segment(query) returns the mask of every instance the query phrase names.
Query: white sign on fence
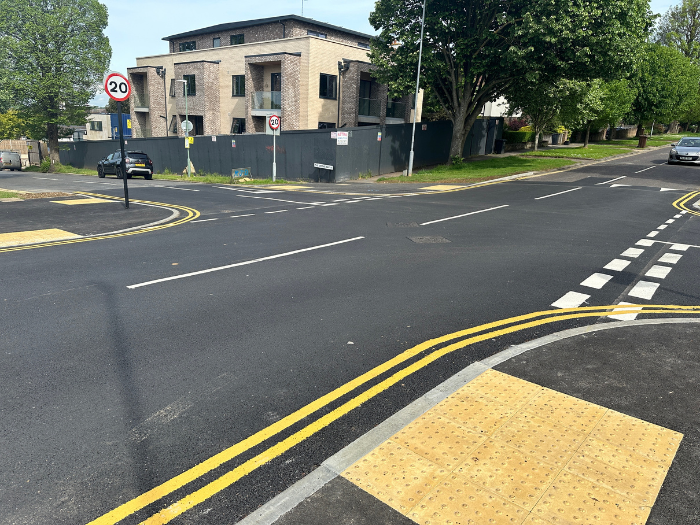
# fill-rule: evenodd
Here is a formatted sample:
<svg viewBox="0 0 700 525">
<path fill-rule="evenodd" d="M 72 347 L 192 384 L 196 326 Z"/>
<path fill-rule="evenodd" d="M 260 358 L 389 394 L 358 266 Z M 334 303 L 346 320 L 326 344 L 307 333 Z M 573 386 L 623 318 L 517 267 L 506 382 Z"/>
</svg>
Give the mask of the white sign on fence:
<svg viewBox="0 0 700 525">
<path fill-rule="evenodd" d="M 339 132 L 341 131 L 337 132 L 337 145 L 348 145 L 348 132 Z"/>
<path fill-rule="evenodd" d="M 317 168 L 329 170 L 333 170 L 333 166 L 331 165 L 327 165 L 318 163 L 314 163 L 314 168 Z"/>
</svg>

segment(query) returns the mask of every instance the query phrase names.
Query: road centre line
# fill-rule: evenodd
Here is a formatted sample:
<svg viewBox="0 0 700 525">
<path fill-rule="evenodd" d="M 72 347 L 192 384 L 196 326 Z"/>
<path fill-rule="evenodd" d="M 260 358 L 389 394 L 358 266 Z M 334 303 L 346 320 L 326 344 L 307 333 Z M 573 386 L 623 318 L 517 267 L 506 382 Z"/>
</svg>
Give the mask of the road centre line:
<svg viewBox="0 0 700 525">
<path fill-rule="evenodd" d="M 301 207 L 295 209 L 300 210 L 311 209 L 316 208 L 316 206 L 310 206 L 306 207 Z"/>
<path fill-rule="evenodd" d="M 245 198 L 259 199 L 275 201 L 287 203 L 300 204 L 304 204 L 323 205 L 323 202 L 304 202 L 294 201 L 282 199 L 267 197 L 261 197 L 249 195 L 240 195 L 239 193 L 238 197 Z"/>
<path fill-rule="evenodd" d="M 178 190 L 187 191 L 191 191 L 198 192 L 201 190 L 197 189 L 179 188 L 175 187 L 161 186 L 164 188 Z"/>
<path fill-rule="evenodd" d="M 654 168 L 657 166 L 652 166 L 635 172 L 633 173 L 640 173 Z"/>
<path fill-rule="evenodd" d="M 582 187 L 578 187 L 572 189 L 552 194 L 536 198 L 533 200 L 539 200 L 559 195 L 582 189 Z"/>
<path fill-rule="evenodd" d="M 486 209 L 476 211 L 464 214 L 426 222 L 419 225 L 422 226 L 455 219 L 481 213 L 490 211 L 502 208 L 508 207 L 510 205 L 503 205 L 499 206 Z"/>
<path fill-rule="evenodd" d="M 610 180 L 598 183 L 595 184 L 598 185 L 602 185 L 610 183 L 621 179 L 626 178 L 626 176 L 622 176 Z"/>
<path fill-rule="evenodd" d="M 675 222 L 675 219 L 670 219 L 666 221 L 665 220 L 665 224 L 671 224 Z"/>
<path fill-rule="evenodd" d="M 253 216 L 256 214 L 246 214 L 242 215 L 230 216 L 230 218 L 235 218 L 246 217 Z"/>
<path fill-rule="evenodd" d="M 659 233 L 660 232 L 656 230 L 654 231 L 653 231 L 648 234 L 647 233 L 647 237 L 654 237 L 658 235 Z"/>
<path fill-rule="evenodd" d="M 219 219 L 217 218 L 212 218 L 208 219 L 202 219 L 191 221 L 189 222 L 191 223 L 206 222 L 211 221 L 215 221 Z"/>
<path fill-rule="evenodd" d="M 657 227 L 657 230 L 663 230 L 667 228 L 669 226 L 664 224 L 665 225 L 661 225 Z"/>
<path fill-rule="evenodd" d="M 154 280 L 127 286 L 128 289 L 134 289 L 164 282 L 173 280 L 177 280 L 204 274 L 266 261 L 288 256 L 338 245 L 364 239 L 365 237 L 362 236 L 343 240 L 310 247 L 256 259 L 208 269 Z"/>
<path fill-rule="evenodd" d="M 455 351 L 485 340 L 543 325 L 570 319 L 616 315 L 623 313 L 639 313 L 639 309 L 648 308 L 644 313 L 672 313 L 695 314 L 700 313 L 698 307 L 646 305 L 631 305 L 629 309 L 616 305 L 608 306 L 544 311 L 508 319 L 458 332 L 422 343 L 412 348 L 317 400 L 241 442 L 126 503 L 87 525 L 112 525 L 194 480 L 279 432 L 338 398 L 341 390 L 347 393 L 377 376 L 374 372 L 380 369 L 388 370 L 438 344 L 474 333 L 485 332 L 438 349 L 399 371 L 283 440 L 238 466 L 202 488 L 191 493 L 143 522 L 150 525 L 167 523 L 179 515 L 201 503 L 255 470 L 271 461 L 377 395 L 440 358 Z M 492 328 L 510 324 L 514 326 L 486 332 Z M 531 322 L 513 323 L 544 316 L 549 316 Z M 252 441 L 246 448 L 242 448 L 243 442 Z M 267 436 L 251 440 L 264 432 Z M 350 390 L 345 389 L 354 382 Z M 293 421 L 286 422 L 294 415 Z"/>
<path fill-rule="evenodd" d="M 272 214 L 286 212 L 289 210 L 278 210 L 276 211 L 269 211 L 263 212 L 266 214 Z"/>
</svg>

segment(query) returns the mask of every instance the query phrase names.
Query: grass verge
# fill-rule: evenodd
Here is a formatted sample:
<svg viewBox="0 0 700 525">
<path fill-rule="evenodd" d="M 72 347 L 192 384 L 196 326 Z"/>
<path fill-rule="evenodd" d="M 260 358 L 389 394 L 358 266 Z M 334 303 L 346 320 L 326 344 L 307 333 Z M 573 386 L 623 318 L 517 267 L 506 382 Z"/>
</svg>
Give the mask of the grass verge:
<svg viewBox="0 0 700 525">
<path fill-rule="evenodd" d="M 163 174 L 155 173 L 152 178 L 159 180 L 167 180 L 187 182 L 215 184 L 257 185 L 260 184 L 303 184 L 303 182 L 297 181 L 289 181 L 282 179 L 278 179 L 273 182 L 272 179 L 253 179 L 247 180 L 233 179 L 227 176 L 223 176 L 216 173 L 211 174 L 205 173 L 191 176 L 193 177 L 182 176 L 175 174 L 167 173 Z"/>
<path fill-rule="evenodd" d="M 18 193 L 9 191 L 1 190 L 0 191 L 0 199 L 9 198 L 19 198 L 20 196 Z"/>
<path fill-rule="evenodd" d="M 423 170 L 413 173 L 412 177 L 385 177 L 378 179 L 378 182 L 393 183 L 424 183 L 428 182 L 439 183 L 474 183 L 521 173 L 556 169 L 576 164 L 572 161 L 564 159 L 550 159 L 528 158 L 516 156 L 490 159 L 464 163 L 460 166 L 454 166 L 441 165 L 427 170 Z"/>
<path fill-rule="evenodd" d="M 58 165 L 54 165 L 54 169 L 53 173 L 62 173 L 71 174 L 88 175 L 97 176 L 97 171 L 93 169 L 79 168 L 75 168 L 69 165 L 56 164 Z M 23 167 L 23 171 L 32 172 L 41 172 L 40 166 L 28 166 L 24 168 Z"/>
<path fill-rule="evenodd" d="M 606 145 L 590 144 L 587 148 L 582 147 L 566 148 L 561 148 L 550 150 L 533 151 L 520 155 L 523 157 L 537 157 L 560 158 L 585 159 L 592 160 L 601 159 L 617 155 L 629 153 L 630 149 L 626 147 L 615 147 Z"/>
</svg>

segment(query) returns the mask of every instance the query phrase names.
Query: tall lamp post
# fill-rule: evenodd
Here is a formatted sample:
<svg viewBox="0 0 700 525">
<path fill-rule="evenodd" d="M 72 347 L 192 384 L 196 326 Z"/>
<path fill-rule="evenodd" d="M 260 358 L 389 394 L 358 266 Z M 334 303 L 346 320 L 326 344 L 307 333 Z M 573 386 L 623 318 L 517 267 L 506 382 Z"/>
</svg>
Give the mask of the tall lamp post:
<svg viewBox="0 0 700 525">
<path fill-rule="evenodd" d="M 182 79 L 182 80 L 176 78 L 176 82 L 184 83 L 185 102 L 186 110 L 186 117 L 184 130 L 185 132 L 185 137 L 188 142 L 187 147 L 187 172 L 188 178 L 191 177 L 190 164 L 189 141 L 189 130 L 188 107 L 188 84 L 187 80 Z"/>
<path fill-rule="evenodd" d="M 423 8 L 419 49 L 419 58 L 417 72 L 416 88 L 414 98 L 413 120 L 412 131 L 411 148 L 409 156 L 409 163 L 407 175 L 411 177 L 413 169 L 415 132 L 417 108 L 417 101 L 419 89 L 421 63 L 425 16 L 426 6 L 427 0 L 423 0 Z"/>
</svg>

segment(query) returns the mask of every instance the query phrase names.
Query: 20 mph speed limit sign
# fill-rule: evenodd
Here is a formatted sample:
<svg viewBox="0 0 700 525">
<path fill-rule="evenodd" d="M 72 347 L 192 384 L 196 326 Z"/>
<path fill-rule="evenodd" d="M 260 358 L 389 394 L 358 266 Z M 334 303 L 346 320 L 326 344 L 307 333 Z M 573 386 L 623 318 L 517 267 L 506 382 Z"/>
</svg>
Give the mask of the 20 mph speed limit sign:
<svg viewBox="0 0 700 525">
<path fill-rule="evenodd" d="M 276 115 L 271 115 L 269 118 L 269 125 L 271 129 L 277 131 L 280 127 L 280 117 Z"/>
<path fill-rule="evenodd" d="M 125 76 L 119 73 L 110 73 L 105 80 L 104 87 L 107 94 L 116 101 L 124 101 L 128 99 L 131 93 L 131 87 L 129 82 Z"/>
</svg>

